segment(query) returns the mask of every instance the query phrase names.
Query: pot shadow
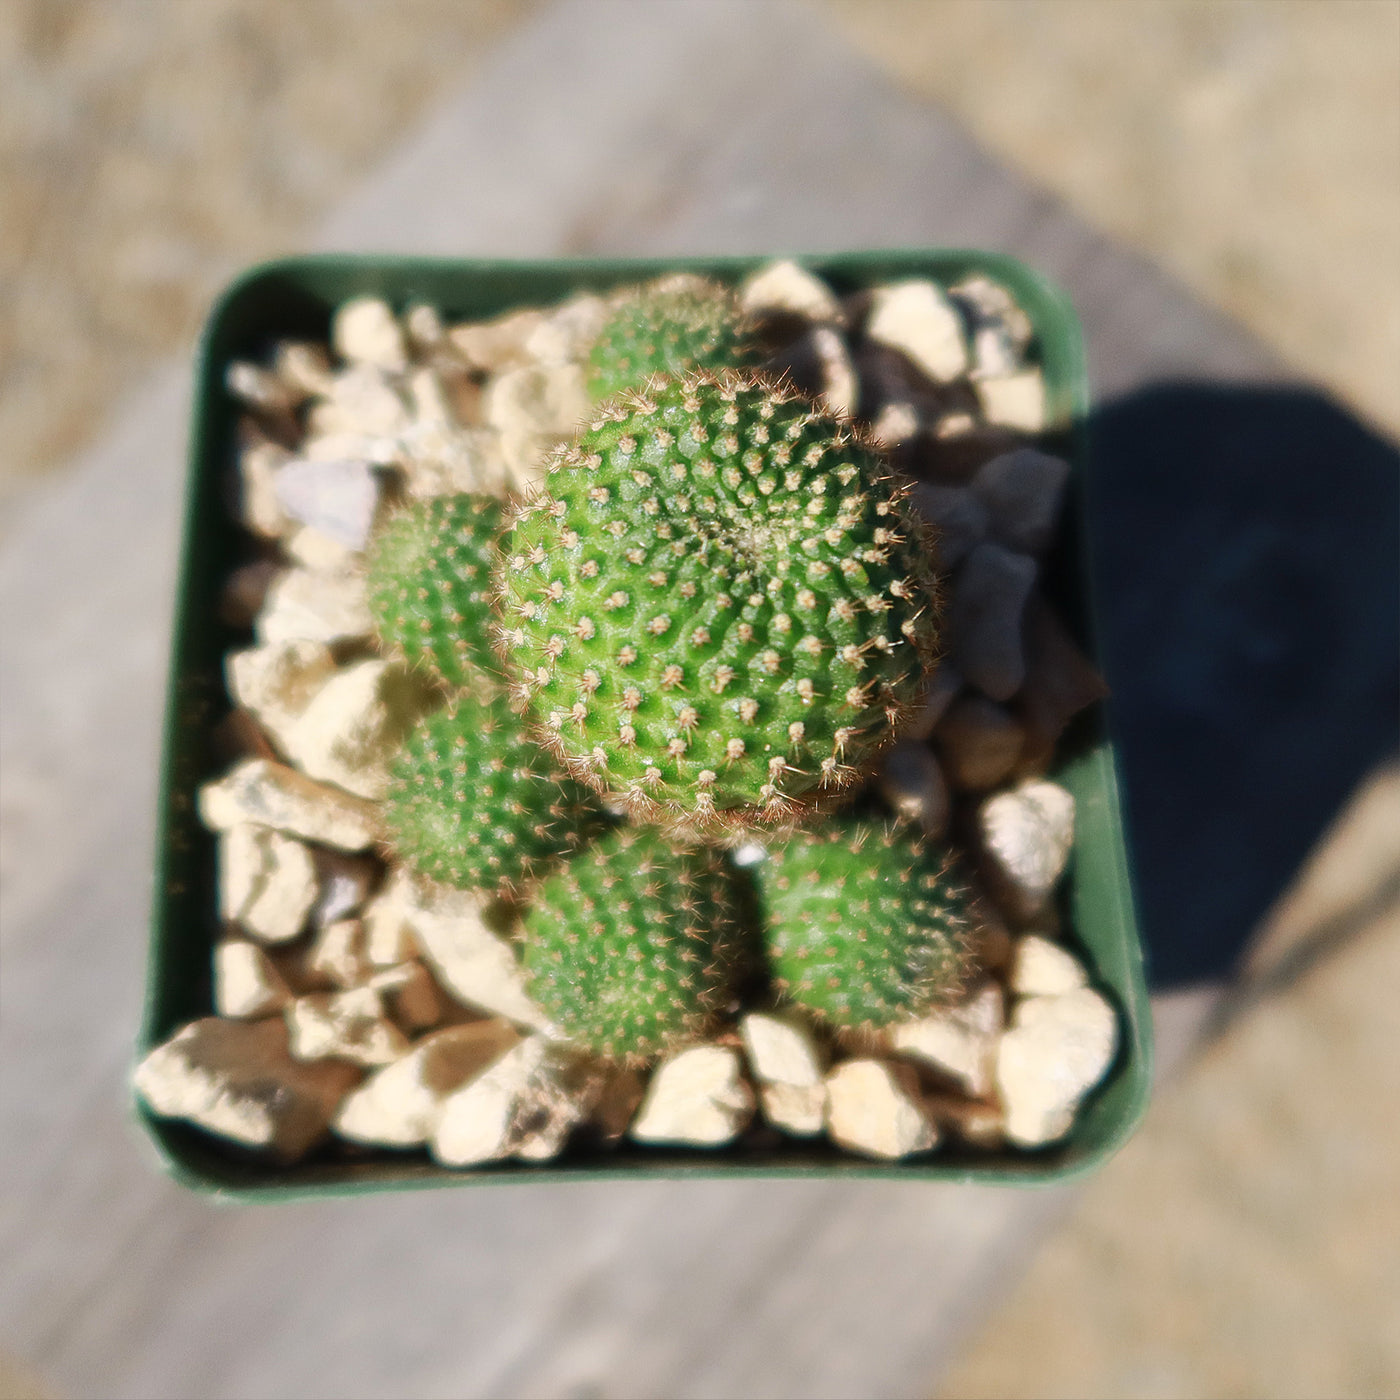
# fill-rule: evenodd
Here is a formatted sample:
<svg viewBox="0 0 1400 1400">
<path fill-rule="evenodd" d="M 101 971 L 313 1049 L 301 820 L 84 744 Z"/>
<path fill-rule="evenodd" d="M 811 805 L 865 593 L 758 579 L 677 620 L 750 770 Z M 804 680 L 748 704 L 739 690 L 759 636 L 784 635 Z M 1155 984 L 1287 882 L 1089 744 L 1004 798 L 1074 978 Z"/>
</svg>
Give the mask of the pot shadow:
<svg viewBox="0 0 1400 1400">
<path fill-rule="evenodd" d="M 1400 743 L 1400 453 L 1328 398 L 1306 389 L 1239 387 L 1186 382 L 1156 385 L 1108 403 L 1089 419 L 1088 541 L 1099 651 L 1112 692 L 1107 719 L 1119 752 L 1140 916 L 1154 992 L 1233 977 L 1252 933 L 1356 786 Z"/>
</svg>

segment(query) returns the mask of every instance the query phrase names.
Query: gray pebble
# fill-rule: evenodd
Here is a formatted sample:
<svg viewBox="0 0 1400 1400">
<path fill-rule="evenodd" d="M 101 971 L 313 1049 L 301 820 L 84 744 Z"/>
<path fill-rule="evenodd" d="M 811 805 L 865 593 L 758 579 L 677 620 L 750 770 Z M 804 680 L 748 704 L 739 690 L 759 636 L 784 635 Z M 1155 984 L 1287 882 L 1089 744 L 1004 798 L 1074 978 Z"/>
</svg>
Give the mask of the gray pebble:
<svg viewBox="0 0 1400 1400">
<path fill-rule="evenodd" d="M 942 659 L 927 678 L 920 705 L 903 730 L 901 736 L 908 739 L 927 740 L 951 703 L 963 687 L 963 679 L 953 666 Z"/>
<path fill-rule="evenodd" d="M 1098 671 L 1076 642 L 1052 607 L 1039 596 L 1032 596 L 1023 621 L 1027 671 L 1019 706 L 1036 749 L 1051 752 L 1073 716 L 1108 694 L 1107 686 Z"/>
<path fill-rule="evenodd" d="M 1008 701 L 1020 688 L 1025 678 L 1025 659 L 1022 632 L 1023 614 L 1038 571 L 1035 560 L 985 541 L 971 550 L 957 579 L 949 611 L 952 659 L 967 681 L 993 700 Z"/>
<path fill-rule="evenodd" d="M 946 570 L 954 569 L 987 535 L 990 519 L 987 509 L 980 499 L 966 488 L 919 482 L 911 488 L 910 502 L 922 517 L 934 527 L 938 535 L 937 553 L 940 567 Z"/>
<path fill-rule="evenodd" d="M 996 786 L 1010 775 L 1018 761 L 1025 738 L 1025 729 L 1005 708 L 979 696 L 966 695 L 952 704 L 934 734 L 946 774 L 954 789 L 966 791 L 984 791 Z"/>
<path fill-rule="evenodd" d="M 1052 539 L 1070 470 L 1065 461 L 1031 448 L 1020 448 L 989 460 L 978 470 L 971 484 L 971 490 L 985 506 L 990 516 L 992 534 L 1009 548 L 1036 555 L 1043 553 Z"/>
<path fill-rule="evenodd" d="M 884 758 L 879 781 L 881 795 L 897 815 L 918 824 L 929 838 L 939 839 L 946 833 L 950 813 L 948 789 L 938 761 L 929 745 L 924 742 L 905 740 L 895 745 Z"/>
</svg>

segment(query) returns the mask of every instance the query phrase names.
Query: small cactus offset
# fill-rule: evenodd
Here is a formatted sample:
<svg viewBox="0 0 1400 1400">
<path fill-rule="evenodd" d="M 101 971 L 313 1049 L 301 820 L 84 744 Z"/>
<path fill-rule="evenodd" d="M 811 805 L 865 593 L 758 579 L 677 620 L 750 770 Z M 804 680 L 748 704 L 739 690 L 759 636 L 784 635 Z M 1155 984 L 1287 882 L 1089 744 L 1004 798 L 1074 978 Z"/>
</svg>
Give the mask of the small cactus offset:
<svg viewBox="0 0 1400 1400">
<path fill-rule="evenodd" d="M 752 331 L 741 316 L 734 293 L 719 284 L 694 276 L 677 276 L 624 293 L 590 351 L 590 392 L 596 401 L 628 388 L 638 388 L 653 375 L 677 376 L 697 369 L 740 370 L 756 367 L 759 357 Z"/>
<path fill-rule="evenodd" d="M 960 985 L 968 963 L 969 892 L 960 881 L 948 855 L 933 848 L 908 828 L 888 828 L 873 822 L 838 822 L 798 835 L 757 869 L 766 914 L 769 961 L 778 986 L 787 996 L 838 1030 L 873 1030 L 916 1015 L 953 994 Z"/>
<path fill-rule="evenodd" d="M 905 501 L 905 486 L 843 424 L 773 384 L 699 373 L 612 398 L 578 440 L 553 456 L 542 494 L 519 507 L 500 548 L 498 643 L 518 701 L 530 708 L 546 742 L 575 774 L 621 801 L 637 819 L 701 832 L 792 821 L 816 799 L 849 787 L 897 735 L 937 648 L 937 600 L 927 541 Z"/>
<path fill-rule="evenodd" d="M 709 1032 L 728 999 L 741 932 L 730 871 L 721 854 L 710 848 L 675 848 L 655 831 L 625 827 L 596 843 L 543 885 L 525 919 L 524 966 L 531 995 L 566 1035 L 584 1049 L 611 1060 L 639 1065 Z"/>
<path fill-rule="evenodd" d="M 491 618 L 490 577 L 503 514 L 502 503 L 489 497 L 461 494 L 416 502 L 399 510 L 386 521 L 373 540 L 367 562 L 369 603 L 378 639 L 387 650 L 400 653 L 413 664 L 426 664 L 452 687 L 462 686 L 496 669 L 488 635 Z"/>
<path fill-rule="evenodd" d="M 464 694 L 421 722 L 411 734 L 393 768 L 384 816 L 393 853 L 430 878 L 458 887 L 511 896 L 544 874 L 604 827 L 606 819 L 594 795 L 571 779 L 525 732 L 519 718 L 500 695 L 483 700 Z"/>
</svg>

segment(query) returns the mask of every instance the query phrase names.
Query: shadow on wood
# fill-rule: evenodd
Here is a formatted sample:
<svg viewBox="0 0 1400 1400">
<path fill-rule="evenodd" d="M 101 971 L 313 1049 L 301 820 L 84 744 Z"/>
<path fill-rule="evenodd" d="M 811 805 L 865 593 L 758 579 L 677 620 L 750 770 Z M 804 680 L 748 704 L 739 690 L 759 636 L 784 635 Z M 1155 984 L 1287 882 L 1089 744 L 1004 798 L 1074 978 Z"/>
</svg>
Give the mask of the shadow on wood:
<svg viewBox="0 0 1400 1400">
<path fill-rule="evenodd" d="M 1119 744 L 1143 929 L 1156 991 L 1226 977 L 1235 970 L 1247 939 L 1358 783 L 1396 748 L 1400 733 L 1400 540 L 1400 454 L 1329 399 L 1307 390 L 1178 383 L 1151 386 L 1106 404 L 1091 420 L 1091 542 L 1099 632 L 1113 697 L 1109 721 Z"/>
</svg>

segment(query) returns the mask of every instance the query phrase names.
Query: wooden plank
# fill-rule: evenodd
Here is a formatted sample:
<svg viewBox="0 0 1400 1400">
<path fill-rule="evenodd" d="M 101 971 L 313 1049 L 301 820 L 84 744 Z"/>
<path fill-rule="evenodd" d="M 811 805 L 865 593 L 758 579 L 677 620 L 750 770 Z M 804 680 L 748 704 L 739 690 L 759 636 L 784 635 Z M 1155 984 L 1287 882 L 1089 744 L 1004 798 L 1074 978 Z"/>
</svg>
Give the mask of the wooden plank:
<svg viewBox="0 0 1400 1400">
<path fill-rule="evenodd" d="M 7 814 L 0 1024 L 0 1335 L 66 1394 L 110 1396 L 921 1395 L 962 1335 L 1067 1201 L 1067 1195 L 860 1185 L 752 1183 L 475 1190 L 237 1212 L 217 1210 L 162 1181 L 124 1111 L 124 1074 L 139 1004 L 159 718 L 188 380 L 175 368 L 135 400 L 107 438 L 33 501 L 0 550 L 6 640 L 0 739 Z M 516 254 L 952 243 L 1011 248 L 1065 281 L 1085 313 L 1101 392 L 1186 369 L 1242 378 L 1270 373 L 1269 358 L 1134 258 L 1110 247 L 1043 195 L 1000 170 L 944 118 L 895 94 L 797 5 L 696 0 L 590 5 L 572 0 L 546 11 L 508 41 L 492 64 L 327 225 L 322 246 Z"/>
</svg>

